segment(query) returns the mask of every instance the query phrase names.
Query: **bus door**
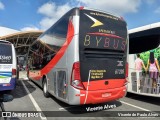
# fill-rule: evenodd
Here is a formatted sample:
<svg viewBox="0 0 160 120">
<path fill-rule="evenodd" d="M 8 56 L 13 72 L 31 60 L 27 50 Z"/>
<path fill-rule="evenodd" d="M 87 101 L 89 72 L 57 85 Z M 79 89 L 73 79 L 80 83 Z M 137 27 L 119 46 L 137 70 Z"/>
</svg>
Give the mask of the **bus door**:
<svg viewBox="0 0 160 120">
<path fill-rule="evenodd" d="M 54 88 L 56 89 L 54 89 L 57 96 L 61 98 L 66 99 L 67 97 L 67 83 L 66 70 L 57 70 L 57 79 L 58 80 L 54 81 Z"/>
<path fill-rule="evenodd" d="M 53 89 L 54 93 L 57 97 L 58 94 L 57 93 L 57 75 L 55 70 L 53 73 L 53 86 L 54 84 Z M 52 89 L 51 87 L 50 89 Z"/>
</svg>

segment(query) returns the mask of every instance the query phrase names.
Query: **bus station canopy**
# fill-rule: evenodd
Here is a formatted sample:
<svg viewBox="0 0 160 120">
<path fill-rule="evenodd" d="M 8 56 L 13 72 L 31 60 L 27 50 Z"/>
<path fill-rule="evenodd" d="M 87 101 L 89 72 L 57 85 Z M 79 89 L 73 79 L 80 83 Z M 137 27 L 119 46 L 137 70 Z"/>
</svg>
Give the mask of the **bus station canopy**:
<svg viewBox="0 0 160 120">
<path fill-rule="evenodd" d="M 144 52 L 155 48 L 159 46 L 160 42 L 160 22 L 152 24 L 151 24 L 144 26 L 129 30 L 129 53 L 132 54 Z"/>
<path fill-rule="evenodd" d="M 28 51 L 29 46 L 44 32 L 42 31 L 26 31 L 22 32 L 23 31 L 11 34 L 5 36 L 1 36 L 0 39 L 1 40 L 5 40 L 10 42 L 13 43 L 17 53 L 17 55 L 25 55 Z"/>
</svg>

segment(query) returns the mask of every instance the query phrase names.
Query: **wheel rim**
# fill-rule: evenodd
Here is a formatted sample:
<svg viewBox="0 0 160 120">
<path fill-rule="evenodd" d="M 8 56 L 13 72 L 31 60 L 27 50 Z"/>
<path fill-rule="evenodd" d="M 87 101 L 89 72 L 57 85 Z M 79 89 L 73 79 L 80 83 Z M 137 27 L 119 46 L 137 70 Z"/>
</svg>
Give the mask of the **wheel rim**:
<svg viewBox="0 0 160 120">
<path fill-rule="evenodd" d="M 47 91 L 47 86 L 45 81 L 43 89 L 45 94 Z"/>
</svg>

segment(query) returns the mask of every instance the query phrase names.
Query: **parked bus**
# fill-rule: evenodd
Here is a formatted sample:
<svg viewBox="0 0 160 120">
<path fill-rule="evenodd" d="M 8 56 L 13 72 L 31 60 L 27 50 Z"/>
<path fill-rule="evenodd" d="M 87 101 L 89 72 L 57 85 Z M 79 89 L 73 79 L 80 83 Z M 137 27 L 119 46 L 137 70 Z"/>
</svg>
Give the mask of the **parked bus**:
<svg viewBox="0 0 160 120">
<path fill-rule="evenodd" d="M 9 90 L 14 90 L 16 84 L 17 76 L 17 63 L 16 52 L 14 47 L 13 44 L 7 41 L 0 40 L 0 91 Z"/>
<path fill-rule="evenodd" d="M 121 98 L 125 95 L 126 91 L 126 77 L 127 53 L 128 39 L 126 23 L 123 18 L 107 13 L 99 11 L 86 9 L 81 7 L 79 8 L 74 8 L 68 12 L 63 16 L 52 26 L 45 32 L 30 46 L 28 54 L 28 77 L 35 82 L 40 85 L 43 89 L 44 96 L 48 98 L 49 93 L 54 96 L 58 99 L 62 101 L 72 105 L 87 104 L 93 104 L 105 102 L 115 100 Z"/>
<path fill-rule="evenodd" d="M 156 23 L 152 24 L 129 30 L 129 75 L 128 92 L 129 92 L 141 95 L 149 96 L 160 97 L 160 78 L 159 74 L 160 58 L 160 46 L 159 48 L 160 42 L 159 40 L 160 36 L 160 23 Z M 137 71 L 136 64 L 137 64 L 136 60 L 139 53 L 140 59 L 138 60 L 142 61 L 140 63 L 141 69 L 138 69 Z M 153 63 L 151 63 L 150 56 L 155 56 L 151 59 L 153 59 Z M 141 66 L 142 64 L 143 61 L 144 67 Z M 154 70 L 152 69 L 154 66 Z"/>
</svg>

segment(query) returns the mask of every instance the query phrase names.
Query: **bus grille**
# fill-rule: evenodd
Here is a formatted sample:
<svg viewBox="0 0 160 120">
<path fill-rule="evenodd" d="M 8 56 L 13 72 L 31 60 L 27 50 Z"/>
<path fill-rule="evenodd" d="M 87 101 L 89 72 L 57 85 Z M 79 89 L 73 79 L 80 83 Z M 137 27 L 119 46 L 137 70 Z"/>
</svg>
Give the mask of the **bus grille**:
<svg viewBox="0 0 160 120">
<path fill-rule="evenodd" d="M 94 49 L 88 48 L 83 51 L 85 59 L 86 58 L 97 59 L 97 58 L 106 59 L 123 59 L 125 56 L 124 51 L 113 50 L 105 49 Z"/>
</svg>

